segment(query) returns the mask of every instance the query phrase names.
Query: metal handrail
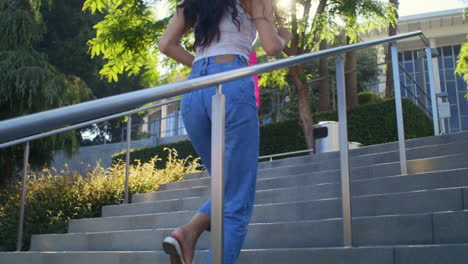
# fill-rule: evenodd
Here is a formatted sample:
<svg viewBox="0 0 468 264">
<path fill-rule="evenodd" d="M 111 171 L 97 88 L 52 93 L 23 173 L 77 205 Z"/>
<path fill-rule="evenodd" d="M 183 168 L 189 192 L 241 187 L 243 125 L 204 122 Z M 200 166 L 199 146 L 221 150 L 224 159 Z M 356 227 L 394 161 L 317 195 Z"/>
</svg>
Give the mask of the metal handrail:
<svg viewBox="0 0 468 264">
<path fill-rule="evenodd" d="M 211 227 L 212 263 L 223 263 L 223 217 L 224 193 L 225 109 L 225 98 L 222 92 L 221 84 L 227 82 L 279 69 L 310 62 L 314 60 L 368 47 L 387 43 L 391 43 L 391 52 L 394 80 L 401 173 L 407 174 L 406 154 L 398 62 L 398 50 L 395 41 L 418 36 L 428 45 L 429 43 L 421 31 L 417 31 L 376 40 L 363 42 L 302 55 L 203 77 L 96 100 L 25 116 L 6 120 L 0 122 L 0 142 L 4 148 L 6 144 L 26 142 L 26 150 L 30 150 L 28 141 L 94 123 L 126 115 L 130 116 L 127 125 L 127 142 L 125 196 L 125 201 L 128 202 L 129 155 L 131 140 L 130 136 L 131 126 L 131 117 L 130 112 L 139 112 L 144 108 L 116 114 L 147 103 L 176 96 L 216 85 L 217 91 L 212 101 L 212 108 L 211 181 L 212 204 L 211 211 Z M 336 65 L 336 74 L 340 147 L 340 157 L 343 221 L 343 243 L 345 247 L 352 247 L 351 198 L 350 193 L 348 142 L 344 72 L 344 65 L 342 56 L 337 56 Z M 434 79 L 431 75 L 432 69 L 431 62 L 428 58 L 428 70 L 430 74 L 430 84 L 432 103 L 435 104 Z M 17 250 L 21 250 L 22 219 L 24 214 L 21 214 Z M 34 134 L 72 124 L 72 126 L 58 129 L 33 136 Z M 25 150 L 24 168 L 27 168 L 28 156 Z M 27 181 L 27 169 L 24 169 L 23 182 Z M 434 121 L 438 120 L 437 111 L 433 111 Z M 427 46 L 426 52 L 429 59 L 431 50 Z M 435 131 L 438 131 L 438 124 L 434 123 Z M 23 196 L 27 185 L 23 184 Z M 165 102 L 160 105 L 169 103 Z"/>
<path fill-rule="evenodd" d="M 423 95 L 427 97 L 430 101 L 430 98 L 417 82 L 411 75 L 411 74 L 407 72 L 401 64 L 399 64 L 400 69 L 403 70 L 403 71 L 406 75 L 407 76 L 410 78 L 411 82 L 415 84 L 419 91 L 423 93 Z"/>
<path fill-rule="evenodd" d="M 6 143 L 0 144 L 0 149 L 22 143 L 24 143 L 38 139 L 50 136 L 64 132 L 84 127 L 97 123 L 98 123 L 136 113 L 154 108 L 173 103 L 180 101 L 180 99 L 171 100 L 136 109 L 116 114 L 88 121 L 69 126 L 62 128 L 23 138 L 11 141 Z M 3 122 L 9 122 L 7 121 L 0 122 L 0 127 Z"/>
<path fill-rule="evenodd" d="M 285 156 L 289 155 L 305 153 L 309 152 L 313 152 L 315 150 L 313 149 L 306 149 L 308 150 L 304 150 L 289 152 L 276 154 L 263 156 L 259 157 L 259 160 L 262 159 L 270 158 L 270 161 L 273 159 L 271 158 Z"/>
<path fill-rule="evenodd" d="M 429 114 L 430 114 L 430 110 L 418 99 L 416 95 L 411 92 L 411 91 L 404 83 L 400 82 L 400 84 L 409 94 L 415 98 L 415 99 L 424 109 Z"/>
<path fill-rule="evenodd" d="M 368 47 L 392 42 L 413 37 L 420 37 L 424 40 L 425 38 L 422 31 L 408 33 L 380 39 L 362 42 L 341 47 L 337 47 L 326 50 L 305 54 L 233 70 L 189 80 L 179 82 L 113 96 L 46 111 L 25 116 L 2 121 L 0 123 L 0 143 L 2 143 L 59 127 L 82 122 L 117 113 L 131 109 L 152 102 L 180 95 L 212 86 L 288 67 L 310 62 L 317 59 L 336 55 Z"/>
</svg>

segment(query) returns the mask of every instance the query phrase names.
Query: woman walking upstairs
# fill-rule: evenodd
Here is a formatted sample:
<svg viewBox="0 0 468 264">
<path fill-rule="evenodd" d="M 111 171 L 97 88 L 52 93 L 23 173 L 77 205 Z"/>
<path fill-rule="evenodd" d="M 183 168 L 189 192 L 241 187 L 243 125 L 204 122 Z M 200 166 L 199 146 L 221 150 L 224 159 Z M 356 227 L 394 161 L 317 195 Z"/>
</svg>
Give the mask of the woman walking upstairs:
<svg viewBox="0 0 468 264">
<path fill-rule="evenodd" d="M 176 11 L 159 43 L 160 51 L 176 61 L 192 68 L 190 79 L 235 69 L 247 66 L 250 52 L 258 32 L 262 47 L 268 55 L 272 56 L 280 53 L 292 37 L 290 32 L 283 27 L 275 28 L 275 10 L 272 0 L 185 0 L 179 4 Z M 248 225 L 252 214 L 258 165 L 259 143 L 259 129 L 253 79 L 251 77 L 222 84 L 226 99 L 225 136 L 225 157 L 224 254 L 224 264 L 234 264 L 238 257 L 248 230 Z M 211 167 L 211 98 L 217 92 L 214 86 L 183 95 L 181 109 L 185 128 L 194 148 L 209 172 Z M 196 243 L 202 232 L 210 230 L 210 213 L 211 201 L 207 200 L 188 223 L 174 230 L 170 236 L 164 239 L 163 248 L 170 256 L 172 264 L 191 264 L 194 257 Z M 180 42 L 182 37 L 191 29 L 194 31 L 196 52 L 195 56 L 183 48 Z M 210 264 L 210 254 L 205 262 Z"/>
</svg>

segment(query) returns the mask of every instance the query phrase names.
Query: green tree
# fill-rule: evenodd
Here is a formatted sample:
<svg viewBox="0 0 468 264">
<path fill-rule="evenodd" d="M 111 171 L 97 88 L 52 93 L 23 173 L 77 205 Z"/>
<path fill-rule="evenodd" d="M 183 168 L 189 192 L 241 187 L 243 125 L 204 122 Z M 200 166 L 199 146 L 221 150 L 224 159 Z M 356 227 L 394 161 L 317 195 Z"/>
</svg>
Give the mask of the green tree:
<svg viewBox="0 0 468 264">
<path fill-rule="evenodd" d="M 313 20 L 311 21 L 311 12 L 312 0 L 307 0 L 303 1 L 291 0 L 291 7 L 288 15 L 288 19 L 293 38 L 289 47 L 286 51 L 287 56 L 293 56 L 310 52 L 317 49 L 321 42 L 326 40 L 333 45 L 336 36 L 343 32 L 347 39 L 347 43 L 354 43 L 359 41 L 359 34 L 380 27 L 387 24 L 389 20 L 393 20 L 391 7 L 376 0 L 357 0 L 343 1 L 335 0 L 321 1 L 318 7 Z M 299 118 L 305 135 L 307 146 L 311 148 L 313 145 L 313 137 L 312 133 L 313 119 L 310 106 L 310 96 L 308 88 L 306 84 L 308 80 L 305 74 L 305 65 L 299 65 L 290 68 L 288 74 L 297 90 L 299 114 Z M 357 80 L 355 71 L 356 67 L 356 58 L 355 53 L 347 54 L 347 64 L 346 71 L 350 72 L 347 76 L 347 100 L 357 101 Z M 344 33 L 342 25 L 339 24 L 337 18 L 339 18 L 345 22 Z M 301 15 L 297 15 L 297 10 L 304 10 Z M 348 103 L 351 107 L 353 104 Z"/>
<path fill-rule="evenodd" d="M 385 57 L 385 61 L 387 62 L 386 71 L 386 80 L 385 97 L 389 98 L 393 97 L 394 93 L 393 78 L 393 71 L 392 67 L 391 58 L 390 45 L 388 45 L 387 51 Z M 396 20 L 395 23 L 389 23 L 388 30 L 388 32 L 389 36 L 393 36 L 397 34 L 397 30 L 399 14 L 398 13 L 399 1 L 397 0 L 389 0 L 389 3 L 394 6 L 394 15 Z"/>
<path fill-rule="evenodd" d="M 37 49 L 48 55 L 49 63 L 55 66 L 58 71 L 66 74 L 78 76 L 89 86 L 95 98 L 101 98 L 145 88 L 139 83 L 143 80 L 141 75 L 131 76 L 126 75 L 119 78 L 118 82 L 109 82 L 98 73 L 101 68 L 105 65 L 105 60 L 99 57 L 91 58 L 89 55 L 89 47 L 86 43 L 97 33 L 93 26 L 105 17 L 99 13 L 92 14 L 82 12 L 83 5 L 86 0 L 69 0 L 65 1 L 54 1 L 50 7 L 41 9 L 44 23 L 47 29 L 43 39 L 38 45 Z M 99 135 L 107 134 L 109 142 L 120 140 L 121 136 L 121 124 L 125 120 L 121 119 L 110 120 L 106 131 L 103 125 L 99 124 L 97 126 L 81 129 L 81 131 L 92 130 Z M 102 137 L 97 137 L 91 141 L 86 141 L 87 144 L 98 144 L 103 143 Z M 85 142 L 79 137 L 82 146 Z"/>
<path fill-rule="evenodd" d="M 91 97 L 91 90 L 78 76 L 62 73 L 49 63 L 48 58 L 45 54 L 37 50 L 37 45 L 43 38 L 46 31 L 41 12 L 41 7 L 50 1 L 32 0 L 0 0 L 0 33 L 2 37 L 0 41 L 0 91 L 1 95 L 0 100 L 0 119 L 6 119 L 18 116 L 76 103 Z M 41 165 L 51 159 L 51 150 L 62 148 L 71 151 L 77 147 L 77 140 L 73 131 L 45 139 L 32 142 L 31 149 L 31 164 Z M 0 150 L 0 166 L 1 170 L 0 185 L 5 185 L 15 172 L 16 168 L 21 168 L 18 164 L 22 159 L 22 145 Z"/>
<path fill-rule="evenodd" d="M 155 81 L 159 75 L 157 64 L 161 60 L 155 47 L 168 21 L 168 17 L 156 21 L 150 7 L 157 1 L 131 0 L 127 1 L 115 0 L 86 0 L 84 10 L 104 13 L 106 18 L 95 26 L 97 30 L 96 37 L 90 41 L 92 56 L 101 56 L 108 62 L 99 72 L 110 80 L 117 80 L 119 74 L 127 73 L 131 75 L 142 72 Z M 313 17 L 312 0 L 290 0 L 290 10 L 280 12 L 285 18 L 285 25 L 289 27 L 293 35 L 293 39 L 290 45 L 285 51 L 288 56 L 292 56 L 311 52 L 318 49 L 321 42 L 326 39 L 332 45 L 335 37 L 341 33 L 342 26 L 337 22 L 336 18 L 345 18 L 346 24 L 344 32 L 348 36 L 350 44 L 357 41 L 359 33 L 386 24 L 391 17 L 388 6 L 377 0 L 343 1 L 336 0 L 320 1 L 318 12 Z M 289 68 L 285 75 L 297 90 L 298 99 L 299 119 L 305 135 L 308 148 L 313 146 L 312 129 L 313 122 L 310 105 L 311 101 L 307 84 L 308 78 L 305 64 Z M 189 36 L 183 40 L 184 47 L 190 47 L 191 37 Z M 177 2 L 169 1 L 172 11 Z"/>
<path fill-rule="evenodd" d="M 459 74 L 468 84 L 468 40 L 462 45 L 460 52 L 457 62 L 456 69 L 456 73 Z M 464 11 L 464 19 L 467 19 L 468 15 L 468 9 L 467 7 Z M 468 100 L 468 86 L 467 89 L 467 93 L 465 96 Z M 467 39 L 468 39 L 468 35 L 467 34 Z M 464 1 L 467 2 L 468 2 L 468 1 Z"/>
<path fill-rule="evenodd" d="M 119 75 L 126 73 L 130 76 L 142 74 L 144 83 L 148 85 L 156 85 L 160 84 L 160 66 L 161 62 L 167 65 L 175 66 L 169 59 L 162 57 L 156 47 L 160 36 L 162 35 L 169 20 L 170 16 L 157 20 L 153 8 L 158 1 L 132 0 L 125 1 L 117 0 L 86 0 L 83 6 L 83 10 L 93 13 L 101 13 L 105 15 L 105 19 L 101 21 L 94 26 L 96 30 L 96 36 L 88 42 L 92 57 L 101 56 L 106 62 L 99 73 L 110 81 L 117 81 Z M 176 1 L 170 1 L 171 9 L 175 8 Z"/>
<path fill-rule="evenodd" d="M 463 44 L 462 45 L 459 56 L 457 61 L 456 72 L 458 74 L 468 83 L 468 41 Z M 468 90 L 467 93 L 465 96 L 468 100 Z"/>
</svg>

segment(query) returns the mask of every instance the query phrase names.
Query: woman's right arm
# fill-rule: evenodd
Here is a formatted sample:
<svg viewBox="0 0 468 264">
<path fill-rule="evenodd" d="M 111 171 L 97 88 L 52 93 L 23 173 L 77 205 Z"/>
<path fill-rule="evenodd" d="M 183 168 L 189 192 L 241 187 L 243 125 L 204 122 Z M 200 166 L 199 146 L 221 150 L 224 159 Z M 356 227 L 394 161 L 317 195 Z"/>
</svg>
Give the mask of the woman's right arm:
<svg viewBox="0 0 468 264">
<path fill-rule="evenodd" d="M 272 0 L 251 0 L 251 16 L 253 17 L 257 30 L 259 34 L 261 45 L 267 54 L 271 56 L 278 55 L 284 49 L 288 42 L 292 39 L 292 35 L 287 29 L 283 28 L 275 29 L 275 22 L 274 9 L 273 5 Z"/>
<path fill-rule="evenodd" d="M 183 8 L 178 8 L 177 12 L 170 21 L 163 35 L 160 40 L 158 47 L 160 52 L 177 61 L 191 68 L 194 58 L 195 57 L 181 46 L 180 41 L 183 36 L 187 31 L 184 18 L 183 12 Z"/>
</svg>

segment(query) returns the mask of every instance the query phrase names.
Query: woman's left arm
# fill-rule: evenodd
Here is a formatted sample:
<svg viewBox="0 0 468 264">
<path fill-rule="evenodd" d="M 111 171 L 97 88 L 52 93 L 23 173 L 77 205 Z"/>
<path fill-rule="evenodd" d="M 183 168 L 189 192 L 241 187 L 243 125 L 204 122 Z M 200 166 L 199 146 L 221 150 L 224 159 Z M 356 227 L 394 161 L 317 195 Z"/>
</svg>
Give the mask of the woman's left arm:
<svg viewBox="0 0 468 264">
<path fill-rule="evenodd" d="M 161 52 L 171 58 L 191 68 L 194 58 L 195 57 L 181 46 L 180 41 L 183 36 L 187 30 L 185 23 L 183 12 L 183 8 L 178 8 L 177 12 L 170 21 L 159 43 L 158 47 Z"/>
</svg>

